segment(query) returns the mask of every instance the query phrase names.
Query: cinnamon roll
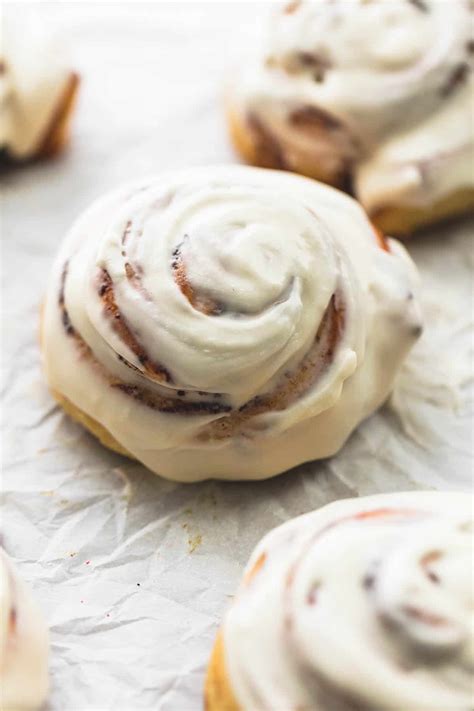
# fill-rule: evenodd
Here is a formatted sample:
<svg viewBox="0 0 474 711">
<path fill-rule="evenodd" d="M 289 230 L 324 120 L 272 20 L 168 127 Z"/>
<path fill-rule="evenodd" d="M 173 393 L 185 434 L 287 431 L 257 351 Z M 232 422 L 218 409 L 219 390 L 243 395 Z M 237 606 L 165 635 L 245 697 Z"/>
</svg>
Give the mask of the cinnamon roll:
<svg viewBox="0 0 474 711">
<path fill-rule="evenodd" d="M 45 369 L 50 388 L 64 408 L 110 447 L 137 459 L 155 472 L 171 479 L 190 481 L 211 477 L 247 479 L 268 477 L 310 459 L 325 457 L 337 452 L 355 426 L 381 404 L 390 392 L 398 367 L 421 331 L 417 297 L 418 280 L 414 265 L 399 243 L 381 237 L 355 201 L 342 193 L 301 176 L 240 166 L 221 166 L 167 174 L 127 187 L 96 202 L 73 226 L 59 254 L 47 291 L 42 333 Z"/>
<path fill-rule="evenodd" d="M 226 96 L 231 134 L 239 151 L 252 164 L 295 171 L 340 187 L 351 187 L 375 223 L 387 233 L 407 234 L 424 225 L 458 214 L 474 207 L 474 169 L 473 88 L 474 40 L 472 33 L 473 5 L 471 0 L 296 0 L 285 5 L 273 15 L 255 55 L 233 77 Z"/>
<path fill-rule="evenodd" d="M 68 65 L 58 39 L 49 32 L 36 13 L 12 8 L 4 12 L 0 51 L 0 150 L 4 159 L 22 161 L 38 157 L 48 157 L 59 153 L 67 143 L 71 119 L 78 90 L 79 77 Z"/>
<path fill-rule="evenodd" d="M 252 554 L 241 586 L 224 622 L 213 652 L 206 681 L 206 711 L 432 711 L 471 711 L 474 697 L 474 600 L 472 576 L 474 499 L 470 494 L 435 492 L 409 492 L 340 501 L 290 521 L 267 534 Z"/>
<path fill-rule="evenodd" d="M 48 636 L 46 627 L 34 602 L 29 591 L 18 576 L 5 552 L 0 547 L 0 711 L 33 711 L 42 705 L 46 698 L 49 684 L 47 667 L 48 659 Z"/>
</svg>

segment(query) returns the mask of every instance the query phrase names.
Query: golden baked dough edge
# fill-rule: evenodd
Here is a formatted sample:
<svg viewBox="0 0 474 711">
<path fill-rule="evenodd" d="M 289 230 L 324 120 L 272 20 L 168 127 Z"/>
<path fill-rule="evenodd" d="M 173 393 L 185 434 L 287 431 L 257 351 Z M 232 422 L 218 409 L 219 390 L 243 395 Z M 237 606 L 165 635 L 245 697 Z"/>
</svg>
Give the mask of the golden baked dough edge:
<svg viewBox="0 0 474 711">
<path fill-rule="evenodd" d="M 463 188 L 450 194 L 429 207 L 416 207 L 407 205 L 393 206 L 378 209 L 370 216 L 373 223 L 386 234 L 405 237 L 420 229 L 432 226 L 468 213 L 474 210 L 474 188 Z"/>
<path fill-rule="evenodd" d="M 215 642 L 207 672 L 205 684 L 205 711 L 242 711 L 236 700 L 230 685 L 225 664 L 225 653 L 222 632 L 219 632 Z"/>
<path fill-rule="evenodd" d="M 242 710 L 236 699 L 229 680 L 225 662 L 225 647 L 222 629 L 218 632 L 209 663 L 206 677 L 204 693 L 205 701 L 205 711 L 242 711 Z M 244 573 L 242 584 L 248 586 L 264 566 L 267 558 L 267 554 L 262 552 L 251 568 Z"/>
<path fill-rule="evenodd" d="M 93 435 L 105 446 L 113 451 L 130 458 L 134 459 L 136 458 L 118 442 L 106 428 L 93 418 L 84 412 L 59 392 L 50 388 L 52 395 L 69 417 L 81 425 Z"/>
<path fill-rule="evenodd" d="M 37 158 L 49 158 L 58 155 L 66 146 L 69 140 L 71 121 L 77 99 L 80 80 L 78 74 L 71 73 L 57 107 L 49 124 L 45 134 L 36 152 Z"/>
</svg>

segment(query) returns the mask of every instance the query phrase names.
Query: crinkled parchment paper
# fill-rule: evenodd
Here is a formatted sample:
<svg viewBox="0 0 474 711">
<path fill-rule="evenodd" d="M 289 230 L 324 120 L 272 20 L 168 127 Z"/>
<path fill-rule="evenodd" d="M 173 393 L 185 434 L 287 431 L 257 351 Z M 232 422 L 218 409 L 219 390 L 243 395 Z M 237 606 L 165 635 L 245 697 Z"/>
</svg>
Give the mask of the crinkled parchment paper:
<svg viewBox="0 0 474 711">
<path fill-rule="evenodd" d="M 194 711 L 201 708 L 204 670 L 218 623 L 233 594 L 252 547 L 267 530 L 293 516 L 341 497 L 415 488 L 464 489 L 472 488 L 472 225 L 466 220 L 413 239 L 409 247 L 423 274 L 426 330 L 403 370 L 391 401 L 357 430 L 339 455 L 328 461 L 307 464 L 267 482 L 176 485 L 156 477 L 137 464 L 108 452 L 58 410 L 47 391 L 41 373 L 38 345 L 38 313 L 53 256 L 68 226 L 90 200 L 121 182 L 169 168 L 236 160 L 228 143 L 221 110 L 221 81 L 236 49 L 245 54 L 258 6 L 253 3 L 135 3 L 131 4 L 61 3 L 43 6 L 42 11 L 61 27 L 84 79 L 72 146 L 65 156 L 54 162 L 27 167 L 2 174 L 3 415 L 4 427 L 2 532 L 5 546 L 32 587 L 51 628 L 51 711 L 136 710 Z M 237 31 L 249 27 L 243 40 Z"/>
</svg>

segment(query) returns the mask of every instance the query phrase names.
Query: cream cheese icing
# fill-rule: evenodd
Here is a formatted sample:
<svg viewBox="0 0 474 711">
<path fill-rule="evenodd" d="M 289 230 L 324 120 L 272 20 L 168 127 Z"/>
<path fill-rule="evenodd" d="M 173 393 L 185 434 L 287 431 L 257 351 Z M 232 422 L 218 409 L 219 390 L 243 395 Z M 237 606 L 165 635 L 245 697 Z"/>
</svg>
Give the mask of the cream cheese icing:
<svg viewBox="0 0 474 711">
<path fill-rule="evenodd" d="M 338 139 L 341 155 L 353 169 L 357 195 L 367 209 L 373 210 L 391 204 L 428 205 L 458 190 L 474 187 L 473 153 L 474 149 L 474 112 L 472 82 L 474 43 L 472 31 L 472 3 L 467 0 L 321 0 L 290 3 L 272 17 L 256 57 L 245 63 L 232 85 L 232 102 L 243 112 L 258 116 L 271 130 L 291 168 L 293 150 L 302 151 L 320 161 L 330 161 L 336 149 L 331 143 L 325 148 L 318 133 L 303 130 L 291 119 L 295 111 L 321 111 L 338 123 L 347 137 Z"/>
<path fill-rule="evenodd" d="M 2 31 L 0 35 L 0 148 L 5 150 L 12 158 L 23 159 L 33 156 L 41 145 L 71 76 L 71 72 L 63 46 L 58 37 L 52 34 L 35 11 L 12 8 L 3 8 L 2 17 Z"/>
<path fill-rule="evenodd" d="M 469 494 L 438 492 L 410 492 L 339 501 L 314 512 L 299 517 L 270 532 L 257 546 L 247 566 L 247 575 L 223 624 L 225 664 L 233 694 L 242 711 L 287 710 L 317 711 L 471 711 L 474 699 L 474 591 L 472 578 L 474 497 Z"/>
<path fill-rule="evenodd" d="M 39 611 L 28 589 L 18 576 L 10 560 L 2 549 L 0 549 L 0 711 L 33 711 L 41 706 L 45 700 L 48 692 L 48 633 Z"/>
<path fill-rule="evenodd" d="M 356 425 L 382 403 L 391 390 L 398 367 L 421 331 L 415 267 L 400 243 L 390 239 L 385 250 L 359 204 L 341 192 L 297 175 L 240 166 L 221 166 L 165 174 L 115 192 L 95 202 L 73 226 L 58 255 L 48 289 L 43 318 L 43 346 L 45 370 L 50 387 L 105 427 L 125 449 L 155 472 L 172 479 L 189 481 L 207 478 L 265 478 L 309 459 L 329 456 L 338 450 Z"/>
</svg>

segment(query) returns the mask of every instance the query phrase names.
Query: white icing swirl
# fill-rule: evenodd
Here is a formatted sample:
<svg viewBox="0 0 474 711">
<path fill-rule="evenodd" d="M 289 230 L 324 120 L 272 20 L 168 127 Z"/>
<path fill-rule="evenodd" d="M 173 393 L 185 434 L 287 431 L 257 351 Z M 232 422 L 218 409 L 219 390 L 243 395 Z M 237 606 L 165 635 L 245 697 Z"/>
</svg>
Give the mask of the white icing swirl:
<svg viewBox="0 0 474 711">
<path fill-rule="evenodd" d="M 245 66 L 232 91 L 234 103 L 243 111 L 259 117 L 279 143 L 283 159 L 291 167 L 293 150 L 314 156 L 314 160 L 332 160 L 318 137 L 292 119 L 297 111 L 321 111 L 340 126 L 329 127 L 339 145 L 342 160 L 352 167 L 358 194 L 366 208 L 372 210 L 391 204 L 427 205 L 460 189 L 474 186 L 472 166 L 474 139 L 472 128 L 472 69 L 474 54 L 474 40 L 472 34 L 472 6 L 468 0 L 325 0 L 308 1 L 291 3 L 274 15 L 258 57 Z M 437 163 L 436 175 L 424 181 L 423 166 L 434 159 Z M 416 175 L 416 190 L 410 190 L 406 183 L 409 167 Z M 352 140 L 340 138 L 343 128 Z"/>
<path fill-rule="evenodd" d="M 472 580 L 474 498 L 468 494 L 436 492 L 411 492 L 340 501 L 286 523 L 265 536 L 252 555 L 243 584 L 223 625 L 225 660 L 231 687 L 242 711 L 297 711 L 401 711 L 471 711 L 474 695 L 474 598 Z"/>
<path fill-rule="evenodd" d="M 235 166 L 192 170 L 163 176 L 108 196 L 94 204 L 74 226 L 60 253 L 48 291 L 44 320 L 44 351 L 49 385 L 107 428 L 121 445 L 156 472 L 182 481 L 208 477 L 255 478 L 272 475 L 303 461 L 334 453 L 356 425 L 386 398 L 400 363 L 419 332 L 415 269 L 400 245 L 392 240 L 387 252 L 359 206 L 348 196 L 298 176 Z"/>
<path fill-rule="evenodd" d="M 27 8 L 12 7 L 3 9 L 2 28 L 0 35 L 0 149 L 6 150 L 10 156 L 16 159 L 26 159 L 36 154 L 40 147 L 72 75 L 71 70 L 67 63 L 64 48 L 57 37 L 50 32 L 37 12 Z"/>
<path fill-rule="evenodd" d="M 0 711 L 33 711 L 41 706 L 46 698 L 49 686 L 48 675 L 48 635 L 46 627 L 34 602 L 29 591 L 16 573 L 11 562 L 2 549 L 0 550 Z"/>
</svg>

